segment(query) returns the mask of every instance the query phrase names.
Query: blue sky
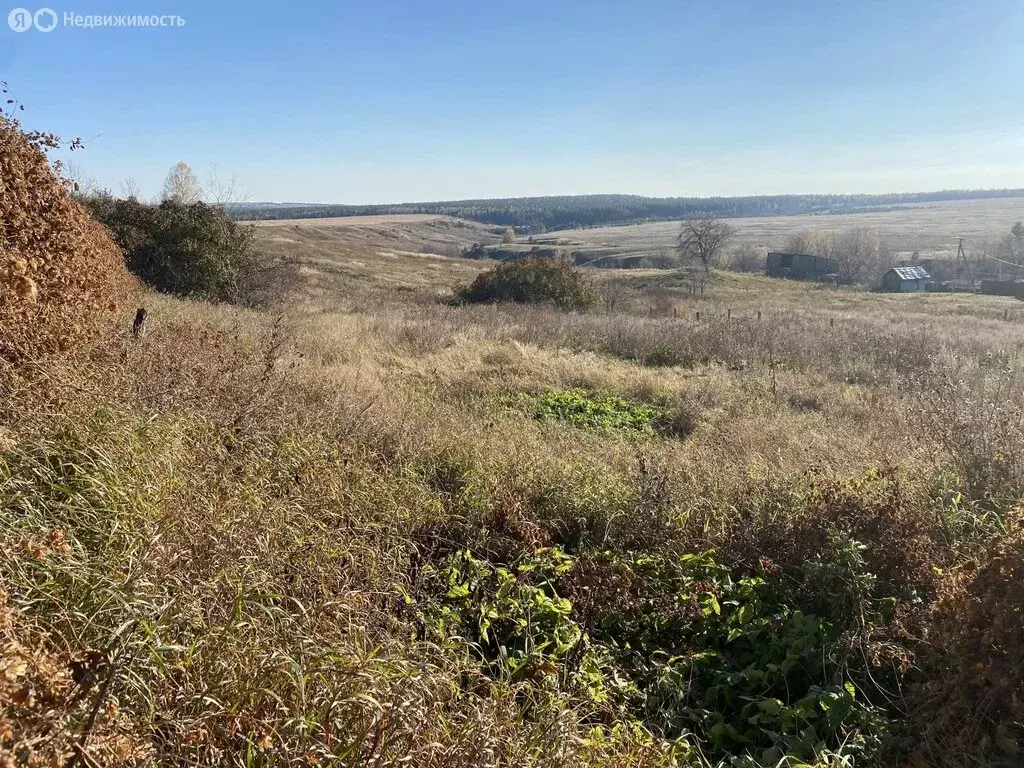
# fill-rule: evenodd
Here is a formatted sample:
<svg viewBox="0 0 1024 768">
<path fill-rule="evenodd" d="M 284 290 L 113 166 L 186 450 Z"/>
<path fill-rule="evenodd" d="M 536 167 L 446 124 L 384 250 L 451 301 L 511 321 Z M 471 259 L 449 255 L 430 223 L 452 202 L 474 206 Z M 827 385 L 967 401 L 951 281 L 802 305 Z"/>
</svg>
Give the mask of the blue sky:
<svg viewBox="0 0 1024 768">
<path fill-rule="evenodd" d="M 89 140 L 73 159 L 82 172 L 115 191 L 131 176 L 146 195 L 155 194 L 170 165 L 184 159 L 204 180 L 215 163 L 222 178 L 235 175 L 249 199 L 357 203 L 547 194 L 620 193 L 686 195 L 912 191 L 968 187 L 1024 187 L 1024 4 L 1019 0 L 806 2 L 535 0 L 520 2 L 396 2 L 214 3 L 189 0 L 49 1 L 57 14 L 178 14 L 187 21 L 183 28 L 58 29 L 16 33 L 0 20 L 0 76 L 26 106 L 25 125 Z"/>
</svg>

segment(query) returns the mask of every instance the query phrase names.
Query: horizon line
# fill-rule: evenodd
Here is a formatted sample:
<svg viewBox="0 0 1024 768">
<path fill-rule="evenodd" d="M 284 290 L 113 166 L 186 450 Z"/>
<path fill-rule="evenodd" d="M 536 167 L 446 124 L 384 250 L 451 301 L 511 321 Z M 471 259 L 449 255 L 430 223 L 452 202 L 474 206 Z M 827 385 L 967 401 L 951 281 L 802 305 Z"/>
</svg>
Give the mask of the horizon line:
<svg viewBox="0 0 1024 768">
<path fill-rule="evenodd" d="M 864 192 L 785 192 L 765 194 L 715 195 L 649 195 L 620 192 L 610 192 L 528 195 L 512 195 L 500 197 L 471 197 L 440 199 L 427 199 L 380 202 L 345 202 L 283 201 L 263 200 L 252 202 L 239 200 L 229 205 L 323 206 L 354 207 L 417 205 L 477 202 L 489 202 L 511 200 L 547 200 L 563 198 L 627 197 L 649 200 L 686 200 L 690 201 L 735 200 L 745 200 L 767 198 L 810 197 L 846 197 L 879 198 L 899 196 L 934 195 L 952 193 L 965 195 L 987 193 L 994 197 L 1004 196 L 1011 197 L 1024 196 L 1024 187 L 967 187 L 963 188 L 946 188 L 934 190 L 894 191 L 876 193 Z"/>
</svg>

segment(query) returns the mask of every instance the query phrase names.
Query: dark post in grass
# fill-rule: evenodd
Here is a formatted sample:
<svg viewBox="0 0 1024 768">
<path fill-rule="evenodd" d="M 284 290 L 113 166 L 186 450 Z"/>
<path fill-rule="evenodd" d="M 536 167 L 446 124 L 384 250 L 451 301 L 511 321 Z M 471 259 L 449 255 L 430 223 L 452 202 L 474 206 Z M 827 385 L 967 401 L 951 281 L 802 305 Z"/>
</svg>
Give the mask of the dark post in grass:
<svg viewBox="0 0 1024 768">
<path fill-rule="evenodd" d="M 148 311 L 144 308 L 138 308 L 132 329 L 133 334 L 135 338 L 140 339 L 144 337 L 146 332 L 146 324 L 148 316 Z"/>
</svg>

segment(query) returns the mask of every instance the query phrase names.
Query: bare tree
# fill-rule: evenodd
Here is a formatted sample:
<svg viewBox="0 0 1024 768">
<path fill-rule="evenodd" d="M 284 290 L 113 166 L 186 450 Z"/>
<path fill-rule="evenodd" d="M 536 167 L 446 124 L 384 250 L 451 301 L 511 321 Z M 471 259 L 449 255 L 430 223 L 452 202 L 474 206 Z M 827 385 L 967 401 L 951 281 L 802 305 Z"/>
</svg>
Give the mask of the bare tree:
<svg viewBox="0 0 1024 768">
<path fill-rule="evenodd" d="M 718 219 L 712 218 L 684 220 L 677 242 L 677 251 L 684 262 L 699 261 L 705 272 L 709 272 L 712 267 L 717 265 L 722 250 L 733 234 L 733 228 Z"/>
<path fill-rule="evenodd" d="M 819 256 L 832 259 L 835 246 L 835 238 L 832 232 L 806 229 L 791 233 L 787 238 L 783 249 L 787 253 L 806 254 Z"/>
<path fill-rule="evenodd" d="M 831 256 L 835 259 L 838 265 L 839 280 L 846 283 L 875 284 L 892 265 L 892 254 L 882 241 L 878 234 L 866 228 L 853 228 L 839 233 L 835 237 Z"/>
<path fill-rule="evenodd" d="M 96 179 L 88 175 L 81 166 L 74 162 L 69 160 L 63 164 L 63 177 L 70 186 L 73 193 L 85 197 L 98 193 L 101 189 Z"/>
<path fill-rule="evenodd" d="M 126 199 L 133 199 L 138 200 L 141 196 L 141 192 L 138 184 L 134 177 L 126 177 L 121 184 L 121 195 Z"/>
<path fill-rule="evenodd" d="M 249 201 L 250 195 L 242 190 L 236 174 L 233 173 L 225 179 L 221 177 L 219 169 L 216 163 L 211 163 L 208 170 L 206 189 L 209 201 L 214 204 L 225 208 L 228 212 L 233 214 L 242 206 Z"/>
<path fill-rule="evenodd" d="M 744 244 L 735 249 L 731 255 L 729 264 L 729 268 L 734 271 L 748 273 L 763 272 L 765 268 L 766 256 L 766 249 L 749 244 Z"/>
<path fill-rule="evenodd" d="M 164 184 L 161 199 L 167 201 L 171 201 L 188 205 L 202 200 L 203 193 L 197 177 L 189 166 L 183 162 L 178 162 L 169 172 Z"/>
<path fill-rule="evenodd" d="M 892 265 L 894 255 L 877 233 L 862 227 L 835 232 L 815 230 L 804 230 L 793 233 L 786 239 L 785 252 L 809 254 L 831 259 L 836 262 L 840 282 L 851 284 L 875 284 Z"/>
</svg>

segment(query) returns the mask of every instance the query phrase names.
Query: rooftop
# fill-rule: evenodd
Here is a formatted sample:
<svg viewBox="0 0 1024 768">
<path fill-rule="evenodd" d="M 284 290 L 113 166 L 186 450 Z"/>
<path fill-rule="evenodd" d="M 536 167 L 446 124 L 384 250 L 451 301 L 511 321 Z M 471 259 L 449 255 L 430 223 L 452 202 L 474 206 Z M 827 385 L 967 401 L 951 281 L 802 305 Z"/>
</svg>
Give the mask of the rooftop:
<svg viewBox="0 0 1024 768">
<path fill-rule="evenodd" d="M 909 280 L 930 279 L 930 276 L 924 268 L 920 266 L 910 266 L 908 267 L 894 267 L 893 270 L 901 280 Z"/>
</svg>

